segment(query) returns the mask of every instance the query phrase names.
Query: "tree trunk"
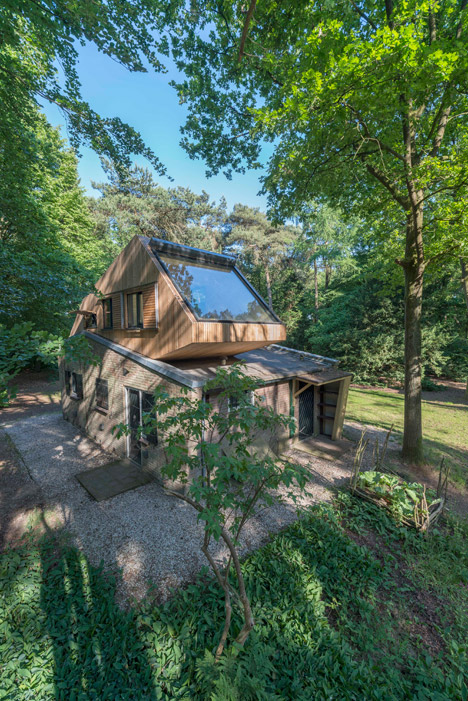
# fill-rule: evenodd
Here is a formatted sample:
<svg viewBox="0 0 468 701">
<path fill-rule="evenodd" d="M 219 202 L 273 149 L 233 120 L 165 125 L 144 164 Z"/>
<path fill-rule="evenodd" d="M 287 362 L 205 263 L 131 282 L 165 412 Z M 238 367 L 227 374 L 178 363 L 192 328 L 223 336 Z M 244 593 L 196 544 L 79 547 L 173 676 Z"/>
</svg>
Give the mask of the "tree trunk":
<svg viewBox="0 0 468 701">
<path fill-rule="evenodd" d="M 467 308 L 468 313 L 468 267 L 466 261 L 460 258 L 462 285 L 462 287 Z"/>
<path fill-rule="evenodd" d="M 331 275 L 331 267 L 327 264 L 325 264 L 325 293 L 328 289 Z"/>
<path fill-rule="evenodd" d="M 268 306 L 270 311 L 273 312 L 272 294 L 271 287 L 271 283 L 269 267 L 267 265 L 265 268 L 266 281 L 268 300 Z"/>
<path fill-rule="evenodd" d="M 460 258 L 461 270 L 462 286 L 468 313 L 468 267 L 466 262 L 464 259 Z M 465 395 L 468 399 L 468 377 L 467 376 Z"/>
<path fill-rule="evenodd" d="M 424 270 L 425 266 L 422 238 L 423 212 L 421 207 L 415 209 L 407 219 L 406 248 L 404 265 L 405 277 L 405 393 L 403 446 L 402 455 L 405 460 L 412 463 L 419 464 L 423 462 L 421 395 L 422 386 L 421 357 L 421 320 Z"/>
<path fill-rule="evenodd" d="M 315 257 L 313 262 L 314 268 L 314 296 L 315 316 L 315 320 L 317 323 L 317 311 L 319 307 L 318 284 L 318 271 L 317 260 Z"/>
</svg>

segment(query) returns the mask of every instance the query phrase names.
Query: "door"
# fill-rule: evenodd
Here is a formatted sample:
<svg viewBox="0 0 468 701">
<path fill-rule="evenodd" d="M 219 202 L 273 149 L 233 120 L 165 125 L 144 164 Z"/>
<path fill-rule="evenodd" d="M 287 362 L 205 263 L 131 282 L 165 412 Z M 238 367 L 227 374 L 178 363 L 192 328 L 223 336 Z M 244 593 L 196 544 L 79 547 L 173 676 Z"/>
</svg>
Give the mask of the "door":
<svg viewBox="0 0 468 701">
<path fill-rule="evenodd" d="M 130 433 L 127 440 L 127 454 L 130 459 L 139 465 L 141 465 L 141 444 L 139 440 L 139 428 L 141 425 L 141 407 L 140 394 L 139 390 L 127 388 L 127 401 L 128 425 L 130 429 Z"/>
<path fill-rule="evenodd" d="M 298 397 L 299 401 L 299 439 L 303 439 L 313 435 L 314 433 L 314 386 L 312 385 L 300 393 Z"/>
</svg>

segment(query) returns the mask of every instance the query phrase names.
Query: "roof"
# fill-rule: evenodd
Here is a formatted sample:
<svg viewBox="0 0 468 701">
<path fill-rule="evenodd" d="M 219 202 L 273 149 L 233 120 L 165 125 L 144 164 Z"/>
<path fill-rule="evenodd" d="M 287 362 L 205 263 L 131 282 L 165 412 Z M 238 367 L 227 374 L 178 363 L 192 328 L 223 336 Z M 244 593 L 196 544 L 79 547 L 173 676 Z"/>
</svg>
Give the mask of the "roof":
<svg viewBox="0 0 468 701">
<path fill-rule="evenodd" d="M 278 316 L 271 310 L 266 302 L 235 265 L 236 259 L 231 256 L 204 250 L 152 237 L 151 239 L 140 237 L 143 244 L 157 260 L 199 322 L 200 321 L 211 320 L 233 321 L 253 323 L 282 323 Z"/>
<path fill-rule="evenodd" d="M 249 351 L 231 356 L 225 360 L 225 364 L 230 365 L 237 361 L 243 361 L 245 374 L 266 382 L 276 382 L 283 379 L 298 378 L 320 384 L 351 376 L 351 373 L 343 371 L 337 368 L 338 360 L 327 358 L 276 345 L 271 345 L 267 347 Z M 213 358 L 202 361 L 196 359 L 188 360 L 173 361 L 172 365 L 176 367 L 194 379 L 208 381 L 215 376 L 217 368 L 222 364 L 222 360 Z"/>
<path fill-rule="evenodd" d="M 151 237 L 148 242 L 149 246 L 154 253 L 163 253 L 175 255 L 205 263 L 212 263 L 218 265 L 234 266 L 236 261 L 235 257 L 227 255 L 200 249 L 154 237 Z"/>
<path fill-rule="evenodd" d="M 132 360 L 149 370 L 178 384 L 193 389 L 202 387 L 215 376 L 217 368 L 223 365 L 231 365 L 238 361 L 244 362 L 244 371 L 247 375 L 268 383 L 294 378 L 317 384 L 322 384 L 352 376 L 352 373 L 346 372 L 337 368 L 338 361 L 333 359 L 275 345 L 230 356 L 226 360 L 209 358 L 205 360 L 199 359 L 174 361 L 171 363 L 149 358 L 98 335 L 85 331 L 84 335 L 119 354 Z"/>
</svg>

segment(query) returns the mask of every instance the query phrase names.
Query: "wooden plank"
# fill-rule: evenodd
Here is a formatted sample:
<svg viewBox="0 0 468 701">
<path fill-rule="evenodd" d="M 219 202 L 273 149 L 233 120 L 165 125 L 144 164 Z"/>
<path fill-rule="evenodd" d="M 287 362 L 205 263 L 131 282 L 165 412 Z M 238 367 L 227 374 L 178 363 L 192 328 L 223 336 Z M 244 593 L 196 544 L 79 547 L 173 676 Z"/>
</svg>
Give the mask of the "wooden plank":
<svg viewBox="0 0 468 701">
<path fill-rule="evenodd" d="M 313 385 L 310 382 L 296 392 L 295 391 L 294 397 L 296 398 L 303 392 L 311 386 Z"/>
<path fill-rule="evenodd" d="M 332 432 L 332 440 L 336 440 L 341 439 L 346 407 L 350 383 L 352 378 L 350 377 L 345 377 L 340 383 L 340 387 L 337 402 L 337 406 L 335 414 L 335 420 Z"/>
<path fill-rule="evenodd" d="M 154 284 L 158 276 L 158 271 L 152 259 L 147 252 L 139 237 L 135 236 L 121 252 L 97 282 L 96 287 L 102 294 L 107 295 L 117 292 L 128 290 L 132 288 L 149 284 Z"/>
<path fill-rule="evenodd" d="M 154 284 L 141 288 L 142 294 L 143 316 L 143 327 L 156 329 L 156 314 L 155 305 Z"/>
</svg>

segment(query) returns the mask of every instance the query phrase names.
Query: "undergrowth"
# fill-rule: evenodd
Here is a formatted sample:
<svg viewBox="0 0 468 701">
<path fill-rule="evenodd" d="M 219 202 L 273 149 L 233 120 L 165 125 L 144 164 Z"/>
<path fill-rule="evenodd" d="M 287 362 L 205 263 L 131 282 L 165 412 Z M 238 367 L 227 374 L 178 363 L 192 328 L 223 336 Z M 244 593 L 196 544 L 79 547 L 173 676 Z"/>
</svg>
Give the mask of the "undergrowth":
<svg viewBox="0 0 468 701">
<path fill-rule="evenodd" d="M 109 699 L 215 699 L 226 701 L 257 699 L 467 699 L 468 666 L 468 524 L 452 520 L 427 537 L 397 525 L 376 507 L 343 494 L 331 505 L 315 506 L 307 516 L 274 538 L 271 543 L 248 558 L 243 566 L 257 624 L 244 649 L 230 648 L 218 665 L 213 665 L 213 648 L 223 624 L 223 600 L 216 583 L 204 576 L 159 608 L 150 602 L 126 612 L 115 606 L 113 580 L 89 564 L 81 552 L 51 539 L 29 540 L 20 549 L 5 551 L 0 561 L 0 699 Z M 234 618 L 233 636 L 241 625 L 241 616 Z"/>
</svg>

